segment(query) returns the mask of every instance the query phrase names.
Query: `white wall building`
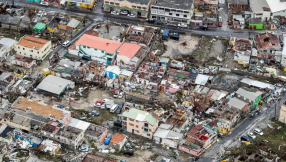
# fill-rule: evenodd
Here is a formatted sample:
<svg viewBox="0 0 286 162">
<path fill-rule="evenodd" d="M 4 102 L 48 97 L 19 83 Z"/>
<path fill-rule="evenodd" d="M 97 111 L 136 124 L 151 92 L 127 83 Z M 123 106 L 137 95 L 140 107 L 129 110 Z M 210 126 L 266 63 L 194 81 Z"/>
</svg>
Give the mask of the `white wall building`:
<svg viewBox="0 0 286 162">
<path fill-rule="evenodd" d="M 9 38 L 1 38 L 0 41 L 0 58 L 7 55 L 14 47 L 14 45 L 18 42 L 14 40 Z"/>
<path fill-rule="evenodd" d="M 286 2 L 281 2 L 281 0 L 266 0 L 269 6 L 272 13 L 271 19 L 272 18 L 273 18 L 277 16 L 286 16 Z"/>
<path fill-rule="evenodd" d="M 91 57 L 92 60 L 96 60 L 107 64 L 111 64 L 115 59 L 116 54 L 117 56 L 117 52 L 118 48 L 123 44 L 121 42 L 117 42 L 115 41 L 86 34 L 84 34 L 75 44 L 75 49 L 72 45 L 69 49 L 69 53 L 75 55 L 79 56 L 83 56 L 83 55 Z"/>
<path fill-rule="evenodd" d="M 266 0 L 251 0 L 250 2 L 250 6 L 252 10 L 252 18 L 258 18 L 262 20 L 262 21 L 266 21 L 270 20 L 271 15 L 271 11 L 268 4 Z"/>
<path fill-rule="evenodd" d="M 151 18 L 163 21 L 163 20 L 173 22 L 181 22 L 189 24 L 193 12 L 193 1 L 191 0 L 178 0 L 174 1 L 166 0 L 154 0 L 151 6 Z"/>
<path fill-rule="evenodd" d="M 21 38 L 19 42 L 16 44 L 15 45 L 14 50 L 15 50 L 17 55 L 19 55 L 27 57 L 31 57 L 34 59 L 38 60 L 42 60 L 46 57 L 48 56 L 48 55 L 51 51 L 51 41 L 40 38 L 35 37 L 27 35 L 25 35 L 25 36 Z"/>
</svg>

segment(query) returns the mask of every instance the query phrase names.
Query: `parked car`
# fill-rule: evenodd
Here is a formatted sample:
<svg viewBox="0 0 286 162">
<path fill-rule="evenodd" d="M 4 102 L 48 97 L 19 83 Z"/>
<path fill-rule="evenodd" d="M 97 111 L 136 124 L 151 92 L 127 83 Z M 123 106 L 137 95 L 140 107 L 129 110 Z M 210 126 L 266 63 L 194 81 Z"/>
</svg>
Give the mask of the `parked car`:
<svg viewBox="0 0 286 162">
<path fill-rule="evenodd" d="M 202 30 L 208 30 L 208 26 L 206 25 L 202 26 L 199 28 Z"/>
<path fill-rule="evenodd" d="M 121 11 L 120 14 L 123 15 L 128 15 L 128 12 L 126 11 Z"/>
<path fill-rule="evenodd" d="M 124 92 L 120 92 L 118 96 L 118 98 L 122 98 L 124 96 Z"/>
<path fill-rule="evenodd" d="M 91 113 L 92 116 L 98 116 L 99 114 L 99 112 L 95 110 L 92 110 Z"/>
<path fill-rule="evenodd" d="M 219 132 L 218 135 L 218 137 L 223 138 L 224 136 L 225 135 Z"/>
<path fill-rule="evenodd" d="M 244 142 L 242 141 L 246 141 L 250 143 L 251 143 L 251 140 L 246 136 L 241 136 L 241 141 Z"/>
<path fill-rule="evenodd" d="M 132 14 L 128 14 L 127 16 L 129 17 L 136 18 L 136 15 Z"/>
<path fill-rule="evenodd" d="M 155 19 L 151 19 L 153 18 L 149 19 L 146 19 L 146 22 L 151 23 L 155 23 Z"/>
<path fill-rule="evenodd" d="M 104 103 L 103 103 L 100 108 L 103 109 L 107 108 L 106 107 L 106 104 Z"/>
<path fill-rule="evenodd" d="M 113 122 L 113 125 L 117 127 L 122 127 L 122 121 L 123 120 L 119 119 L 118 120 Z"/>
<path fill-rule="evenodd" d="M 49 5 L 49 3 L 47 2 L 41 2 L 40 5 L 48 7 Z"/>
<path fill-rule="evenodd" d="M 119 15 L 119 12 L 115 11 L 112 11 L 111 14 L 114 15 Z"/>
<path fill-rule="evenodd" d="M 101 106 L 103 103 L 103 101 L 96 101 L 94 105 L 96 107 L 101 107 Z"/>
<path fill-rule="evenodd" d="M 110 99 L 103 99 L 102 101 L 105 103 Z"/>
<path fill-rule="evenodd" d="M 120 114 L 122 109 L 124 105 L 123 101 L 122 103 L 121 101 L 118 105 L 118 107 L 116 111 L 117 114 Z"/>
<path fill-rule="evenodd" d="M 180 23 L 179 22 L 178 27 L 187 28 L 187 24 Z"/>
<path fill-rule="evenodd" d="M 124 149 L 123 154 L 127 155 L 132 156 L 134 155 L 134 151 L 132 150 L 125 150 Z"/>
<path fill-rule="evenodd" d="M 252 132 L 248 132 L 247 135 L 253 139 L 257 138 L 256 137 Z"/>
<path fill-rule="evenodd" d="M 255 133 L 261 136 L 263 135 L 263 132 L 259 129 L 255 128 L 257 129 L 254 129 L 254 133 Z"/>
<path fill-rule="evenodd" d="M 62 105 L 60 105 L 56 107 L 63 109 L 65 107 Z"/>
<path fill-rule="evenodd" d="M 68 47 L 70 45 L 70 41 L 66 41 L 61 45 L 64 47 Z"/>
<path fill-rule="evenodd" d="M 115 104 L 110 108 L 110 112 L 113 113 L 117 110 L 118 106 L 119 105 Z"/>
<path fill-rule="evenodd" d="M 86 144 L 83 144 L 79 149 L 79 151 L 84 152 L 88 152 L 90 148 L 90 146 Z"/>
</svg>

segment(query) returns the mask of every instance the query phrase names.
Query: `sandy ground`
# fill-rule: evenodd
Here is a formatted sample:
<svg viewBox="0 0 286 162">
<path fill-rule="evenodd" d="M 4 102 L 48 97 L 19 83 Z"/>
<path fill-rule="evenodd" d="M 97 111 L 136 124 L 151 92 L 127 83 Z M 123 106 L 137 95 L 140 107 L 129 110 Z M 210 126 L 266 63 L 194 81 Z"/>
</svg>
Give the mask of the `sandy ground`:
<svg viewBox="0 0 286 162">
<path fill-rule="evenodd" d="M 149 150 L 144 150 L 142 151 L 135 151 L 135 155 L 132 157 L 118 156 L 112 155 L 110 156 L 116 159 L 125 160 L 129 162 L 145 162 L 149 159 L 148 158 L 154 153 Z"/>
<path fill-rule="evenodd" d="M 198 44 L 200 38 L 188 35 L 180 35 L 180 37 L 179 41 L 174 40 L 170 39 L 167 42 L 163 43 L 167 46 L 167 50 L 163 55 L 163 56 L 167 56 L 172 57 L 178 54 L 189 54 L 195 49 L 197 44 Z M 186 44 L 187 45 L 183 45 L 184 41 Z"/>
</svg>

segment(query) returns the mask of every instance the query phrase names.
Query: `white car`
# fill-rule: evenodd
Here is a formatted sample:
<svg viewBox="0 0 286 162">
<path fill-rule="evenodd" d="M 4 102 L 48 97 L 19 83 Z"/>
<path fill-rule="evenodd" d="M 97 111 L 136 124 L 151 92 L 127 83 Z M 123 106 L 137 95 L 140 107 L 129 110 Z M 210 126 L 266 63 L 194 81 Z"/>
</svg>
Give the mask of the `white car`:
<svg viewBox="0 0 286 162">
<path fill-rule="evenodd" d="M 102 101 L 105 103 L 110 99 L 103 99 Z"/>
<path fill-rule="evenodd" d="M 119 12 L 115 11 L 112 11 L 111 14 L 114 15 L 119 15 Z"/>
<path fill-rule="evenodd" d="M 70 45 L 70 41 L 66 41 L 61 45 L 64 47 L 68 47 Z"/>
<path fill-rule="evenodd" d="M 118 98 L 122 98 L 124 96 L 124 92 L 120 92 L 118 96 Z"/>
<path fill-rule="evenodd" d="M 45 6 L 47 6 L 48 8 L 49 4 L 48 2 L 41 2 L 40 5 Z"/>
<path fill-rule="evenodd" d="M 126 16 L 134 18 L 137 17 L 133 14 L 129 14 Z"/>
<path fill-rule="evenodd" d="M 114 94 L 113 97 L 116 98 L 118 97 L 118 94 Z"/>
<path fill-rule="evenodd" d="M 121 11 L 120 14 L 123 15 L 127 15 L 129 13 L 126 11 Z"/>
<path fill-rule="evenodd" d="M 263 132 L 259 129 L 255 128 L 257 129 L 254 129 L 254 133 L 255 133 L 261 136 L 263 135 Z"/>
<path fill-rule="evenodd" d="M 107 108 L 106 107 L 106 104 L 104 104 L 106 103 L 102 104 L 100 108 L 103 109 Z"/>
<path fill-rule="evenodd" d="M 252 132 L 248 132 L 247 135 L 253 139 L 257 138 L 256 137 Z"/>
<path fill-rule="evenodd" d="M 187 25 L 182 23 L 180 23 L 179 22 L 178 27 L 187 28 Z"/>
</svg>

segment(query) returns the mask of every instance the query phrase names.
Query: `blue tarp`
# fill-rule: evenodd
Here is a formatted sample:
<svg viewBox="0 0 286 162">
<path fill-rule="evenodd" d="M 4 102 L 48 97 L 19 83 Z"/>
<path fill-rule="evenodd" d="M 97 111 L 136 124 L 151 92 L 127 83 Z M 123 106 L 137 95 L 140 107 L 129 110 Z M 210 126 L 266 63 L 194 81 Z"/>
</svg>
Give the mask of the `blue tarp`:
<svg viewBox="0 0 286 162">
<path fill-rule="evenodd" d="M 110 137 L 106 139 L 105 139 L 104 143 L 105 145 L 109 145 L 111 138 Z"/>
</svg>

